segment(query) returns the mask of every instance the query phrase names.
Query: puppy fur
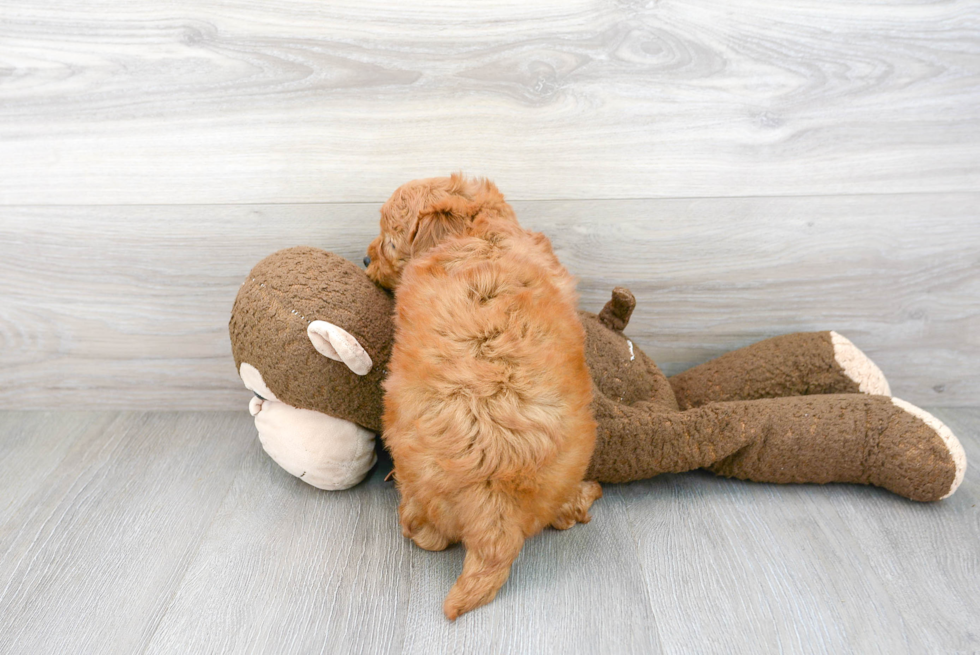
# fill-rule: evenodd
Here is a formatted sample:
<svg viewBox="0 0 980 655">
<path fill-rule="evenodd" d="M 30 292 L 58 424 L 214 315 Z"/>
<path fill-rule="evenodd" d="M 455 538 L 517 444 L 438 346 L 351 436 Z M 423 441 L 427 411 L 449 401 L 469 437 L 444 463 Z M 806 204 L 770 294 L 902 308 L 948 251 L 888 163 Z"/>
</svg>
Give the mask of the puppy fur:
<svg viewBox="0 0 980 655">
<path fill-rule="evenodd" d="M 512 209 L 492 182 L 455 176 L 413 181 L 398 189 L 381 210 L 381 233 L 369 246 L 368 276 L 396 292 L 395 341 L 386 382 L 383 438 L 393 458 L 401 501 L 399 511 L 403 534 L 425 550 L 441 550 L 460 540 L 466 549 L 463 571 L 445 599 L 444 611 L 449 620 L 491 601 L 504 583 L 525 540 L 550 525 L 563 530 L 589 521 L 588 507 L 602 494 L 598 483 L 582 481 L 594 447 L 596 426 L 590 411 L 592 387 L 584 356 L 584 331 L 578 318 L 574 278 L 558 263 L 547 237 L 521 229 Z"/>
</svg>

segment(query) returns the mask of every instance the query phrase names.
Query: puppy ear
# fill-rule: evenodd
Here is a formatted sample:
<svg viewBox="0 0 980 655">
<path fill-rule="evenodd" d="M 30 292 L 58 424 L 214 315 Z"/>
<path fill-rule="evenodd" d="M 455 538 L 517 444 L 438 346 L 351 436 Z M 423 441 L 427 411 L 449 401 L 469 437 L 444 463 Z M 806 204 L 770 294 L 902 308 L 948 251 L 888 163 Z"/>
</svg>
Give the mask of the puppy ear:
<svg viewBox="0 0 980 655">
<path fill-rule="evenodd" d="M 479 204 L 463 197 L 454 195 L 434 203 L 421 210 L 416 221 L 412 227 L 409 236 L 412 247 L 411 257 L 416 257 L 447 238 L 463 233 L 472 222 L 475 215 L 479 209 Z"/>
<path fill-rule="evenodd" d="M 374 365 L 371 358 L 354 336 L 343 329 L 327 321 L 315 320 L 309 324 L 307 331 L 308 337 L 316 350 L 326 357 L 344 363 L 351 371 L 360 376 L 366 375 Z"/>
</svg>

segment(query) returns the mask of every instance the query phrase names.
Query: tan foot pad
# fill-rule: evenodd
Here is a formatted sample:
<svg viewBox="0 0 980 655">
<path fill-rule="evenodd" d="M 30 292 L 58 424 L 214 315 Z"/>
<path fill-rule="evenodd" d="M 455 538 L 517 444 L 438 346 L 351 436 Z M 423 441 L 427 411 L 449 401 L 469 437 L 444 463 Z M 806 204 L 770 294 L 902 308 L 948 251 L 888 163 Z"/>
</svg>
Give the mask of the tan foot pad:
<svg viewBox="0 0 980 655">
<path fill-rule="evenodd" d="M 830 333 L 834 349 L 835 359 L 847 376 L 859 385 L 860 392 L 866 394 L 891 396 L 891 390 L 886 378 L 878 366 L 849 340 L 836 332 L 832 331 Z"/>
<path fill-rule="evenodd" d="M 923 421 L 929 427 L 943 440 L 953 461 L 955 472 L 953 481 L 947 493 L 939 499 L 944 499 L 953 494 L 962 482 L 964 477 L 967 463 L 965 451 L 957 438 L 947 426 L 934 416 L 922 409 L 898 398 L 891 398 L 893 404 Z"/>
</svg>

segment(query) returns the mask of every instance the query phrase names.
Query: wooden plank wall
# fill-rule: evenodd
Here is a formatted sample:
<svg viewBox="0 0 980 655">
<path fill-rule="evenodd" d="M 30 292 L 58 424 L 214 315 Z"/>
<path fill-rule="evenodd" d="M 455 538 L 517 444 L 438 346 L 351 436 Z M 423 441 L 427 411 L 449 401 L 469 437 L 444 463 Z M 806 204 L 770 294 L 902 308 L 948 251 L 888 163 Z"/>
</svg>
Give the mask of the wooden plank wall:
<svg viewBox="0 0 980 655">
<path fill-rule="evenodd" d="M 548 232 L 567 266 L 581 278 L 582 305 L 595 311 L 615 284 L 631 286 L 641 302 L 628 331 L 670 374 L 740 345 L 787 331 L 833 328 L 849 336 L 883 367 L 898 396 L 923 405 L 975 405 L 980 391 L 980 10 L 976 2 L 679 2 L 513 1 L 424 3 L 230 0 L 218 3 L 103 0 L 99 2 L 9 0 L 0 11 L 0 395 L 9 408 L 235 409 L 247 398 L 234 374 L 225 326 L 236 288 L 254 263 L 277 248 L 301 244 L 322 246 L 357 260 L 376 229 L 377 209 L 394 187 L 408 179 L 460 169 L 495 178 L 528 226 Z"/>
</svg>

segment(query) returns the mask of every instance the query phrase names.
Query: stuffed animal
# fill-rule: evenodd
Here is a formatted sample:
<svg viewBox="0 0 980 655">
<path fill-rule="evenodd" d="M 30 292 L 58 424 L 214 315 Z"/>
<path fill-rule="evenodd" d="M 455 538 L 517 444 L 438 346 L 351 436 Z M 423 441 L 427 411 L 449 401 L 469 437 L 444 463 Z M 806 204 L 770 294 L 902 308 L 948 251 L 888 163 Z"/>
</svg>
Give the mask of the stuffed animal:
<svg viewBox="0 0 980 655">
<path fill-rule="evenodd" d="M 966 465 L 965 452 L 949 428 L 924 410 L 892 397 L 882 372 L 851 342 L 834 332 L 799 333 L 772 338 L 735 351 L 669 378 L 623 333 L 636 302 L 630 291 L 618 287 L 599 315 L 580 312 L 587 333 L 586 354 L 594 385 L 593 411 L 598 424 L 597 443 L 586 479 L 615 483 L 704 468 L 721 475 L 763 482 L 873 484 L 919 502 L 949 497 L 962 482 Z M 323 250 L 300 247 L 278 251 L 255 266 L 238 292 L 229 326 L 235 364 L 244 383 L 256 395 L 249 404 L 263 448 L 286 471 L 321 489 L 345 489 L 361 481 L 375 463 L 374 438 L 381 431 L 382 383 L 391 349 L 393 299 L 351 262 Z"/>
</svg>

